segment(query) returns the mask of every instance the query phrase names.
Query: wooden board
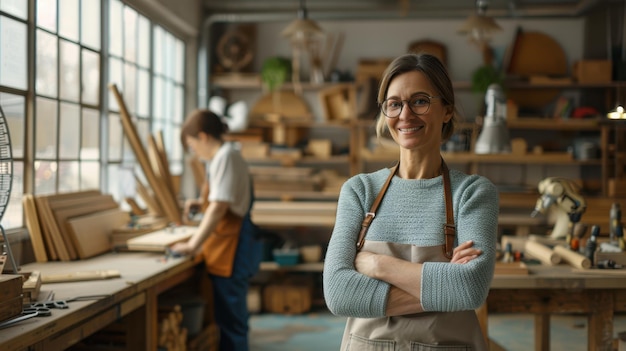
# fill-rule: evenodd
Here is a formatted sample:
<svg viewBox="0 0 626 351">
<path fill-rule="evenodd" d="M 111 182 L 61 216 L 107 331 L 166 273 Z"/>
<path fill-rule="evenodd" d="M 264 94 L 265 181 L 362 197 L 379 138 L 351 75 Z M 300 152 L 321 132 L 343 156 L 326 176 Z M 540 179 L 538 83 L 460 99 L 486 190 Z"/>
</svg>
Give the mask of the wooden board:
<svg viewBox="0 0 626 351">
<path fill-rule="evenodd" d="M 66 226 L 75 243 L 80 258 L 84 259 L 98 255 L 112 250 L 111 235 L 113 230 L 127 224 L 130 220 L 130 215 L 126 212 L 118 208 L 109 210 L 102 211 L 86 215 L 74 217 L 67 220 Z"/>
<path fill-rule="evenodd" d="M 495 275 L 528 275 L 529 273 L 528 267 L 522 262 L 497 262 L 495 268 Z"/>
<path fill-rule="evenodd" d="M 36 261 L 37 262 L 48 262 L 48 256 L 46 252 L 46 247 L 38 216 L 34 196 L 31 194 L 24 194 L 22 202 L 25 215 L 25 219 Z"/>
<path fill-rule="evenodd" d="M 147 234 L 142 235 L 131 239 L 127 241 L 127 249 L 133 251 L 144 251 L 165 252 L 168 247 L 178 242 L 184 241 L 190 238 L 197 229 L 197 227 L 187 226 L 170 227 Z"/>
<path fill-rule="evenodd" d="M 119 204 L 114 199 L 112 195 L 108 195 L 100 194 L 100 195 L 84 197 L 78 201 L 70 201 L 50 202 L 49 204 L 54 215 L 59 231 L 66 241 L 69 241 L 78 258 L 80 257 L 78 250 L 78 243 L 73 233 L 67 228 L 67 221 L 69 218 L 86 215 L 97 212 L 107 210 L 118 208 Z"/>
<path fill-rule="evenodd" d="M 116 278 L 121 277 L 121 273 L 117 270 L 98 270 L 94 271 L 78 271 L 70 273 L 62 274 L 43 274 L 41 279 L 43 284 L 53 283 L 70 282 L 83 281 L 98 280 L 102 280 Z"/>
</svg>

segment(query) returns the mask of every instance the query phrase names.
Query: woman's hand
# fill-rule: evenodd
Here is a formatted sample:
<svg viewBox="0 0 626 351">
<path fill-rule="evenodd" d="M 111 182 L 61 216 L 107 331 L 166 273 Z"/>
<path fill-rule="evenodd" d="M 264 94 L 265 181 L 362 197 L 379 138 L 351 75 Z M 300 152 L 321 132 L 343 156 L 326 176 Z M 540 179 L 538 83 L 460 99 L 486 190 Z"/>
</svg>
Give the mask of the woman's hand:
<svg viewBox="0 0 626 351">
<path fill-rule="evenodd" d="M 194 250 L 194 248 L 190 245 L 188 241 L 183 241 L 185 242 L 179 242 L 170 247 L 171 251 L 183 255 L 188 255 L 193 254 Z"/>
<path fill-rule="evenodd" d="M 360 273 L 368 276 L 372 278 L 376 278 L 375 274 L 377 269 L 377 259 L 378 255 L 371 252 L 363 251 L 359 251 L 355 259 L 355 266 L 356 270 Z"/>
<path fill-rule="evenodd" d="M 450 262 L 453 263 L 463 264 L 469 262 L 481 254 L 483 252 L 479 249 L 473 248 L 473 241 L 470 240 L 457 246 L 453 251 L 453 256 Z"/>
</svg>

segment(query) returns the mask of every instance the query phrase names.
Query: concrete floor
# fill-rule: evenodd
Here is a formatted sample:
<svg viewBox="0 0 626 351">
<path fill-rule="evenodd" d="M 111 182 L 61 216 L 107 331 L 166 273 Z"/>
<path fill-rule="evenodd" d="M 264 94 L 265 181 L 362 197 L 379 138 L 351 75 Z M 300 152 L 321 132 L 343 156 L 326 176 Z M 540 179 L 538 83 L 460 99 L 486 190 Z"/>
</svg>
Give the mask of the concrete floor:
<svg viewBox="0 0 626 351">
<path fill-rule="evenodd" d="M 324 310 L 301 315 L 257 314 L 251 317 L 251 351 L 305 351 L 338 350 L 345 323 L 345 318 L 334 316 L 327 311 Z M 489 316 L 489 335 L 492 342 L 492 350 L 523 351 L 532 350 L 534 346 L 533 315 L 517 315 L 500 314 Z M 564 315 L 558 315 L 551 318 L 551 350 L 558 351 L 587 351 L 587 327 L 586 318 L 582 316 Z M 626 316 L 616 316 L 614 323 L 614 337 L 617 338 L 618 333 L 626 331 Z"/>
</svg>

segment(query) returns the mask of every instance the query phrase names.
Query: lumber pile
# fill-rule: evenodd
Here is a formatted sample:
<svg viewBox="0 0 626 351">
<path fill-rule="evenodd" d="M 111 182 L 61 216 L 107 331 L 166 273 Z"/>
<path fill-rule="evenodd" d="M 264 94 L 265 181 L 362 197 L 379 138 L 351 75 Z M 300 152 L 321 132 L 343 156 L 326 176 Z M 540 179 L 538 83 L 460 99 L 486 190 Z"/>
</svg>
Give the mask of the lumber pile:
<svg viewBox="0 0 626 351">
<path fill-rule="evenodd" d="M 92 257 L 111 250 L 111 233 L 114 229 L 127 225 L 130 220 L 129 214 L 121 210 L 118 204 L 111 195 L 103 194 L 98 190 L 83 191 L 50 195 L 35 196 L 31 194 L 25 194 L 23 200 L 26 222 L 37 262 L 59 261 L 67 261 Z"/>
<path fill-rule="evenodd" d="M 175 224 L 182 224 L 181 211 L 178 205 L 177 194 L 169 169 L 169 165 L 163 139 L 162 133 L 157 133 L 157 135 L 148 135 L 147 148 L 144 146 L 126 106 L 124 99 L 114 83 L 109 86 L 119 106 L 120 118 L 125 135 L 135 155 L 136 160 L 140 166 L 147 183 L 145 185 L 137 174 L 136 177 L 137 191 L 151 213 L 162 215 Z"/>
<path fill-rule="evenodd" d="M 183 318 L 180 305 L 176 305 L 171 307 L 160 306 L 158 313 L 159 326 L 158 331 L 158 345 L 159 347 L 169 351 L 187 351 L 187 329 L 180 326 L 181 325 Z"/>
</svg>

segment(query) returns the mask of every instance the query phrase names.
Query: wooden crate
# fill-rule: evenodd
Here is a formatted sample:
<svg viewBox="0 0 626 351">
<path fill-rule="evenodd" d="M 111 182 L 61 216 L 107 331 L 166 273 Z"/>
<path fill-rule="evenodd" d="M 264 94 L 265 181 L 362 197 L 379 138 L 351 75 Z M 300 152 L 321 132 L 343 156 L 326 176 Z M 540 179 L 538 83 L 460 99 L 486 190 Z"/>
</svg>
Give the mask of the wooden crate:
<svg viewBox="0 0 626 351">
<path fill-rule="evenodd" d="M 312 282 L 307 279 L 287 279 L 281 282 L 273 283 L 266 286 L 263 291 L 263 306 L 265 310 L 272 313 L 293 314 L 301 314 L 309 311 L 312 304 Z"/>
<path fill-rule="evenodd" d="M 575 62 L 573 69 L 573 73 L 576 79 L 580 83 L 606 83 L 612 81 L 612 62 L 607 60 L 583 60 Z"/>
</svg>

